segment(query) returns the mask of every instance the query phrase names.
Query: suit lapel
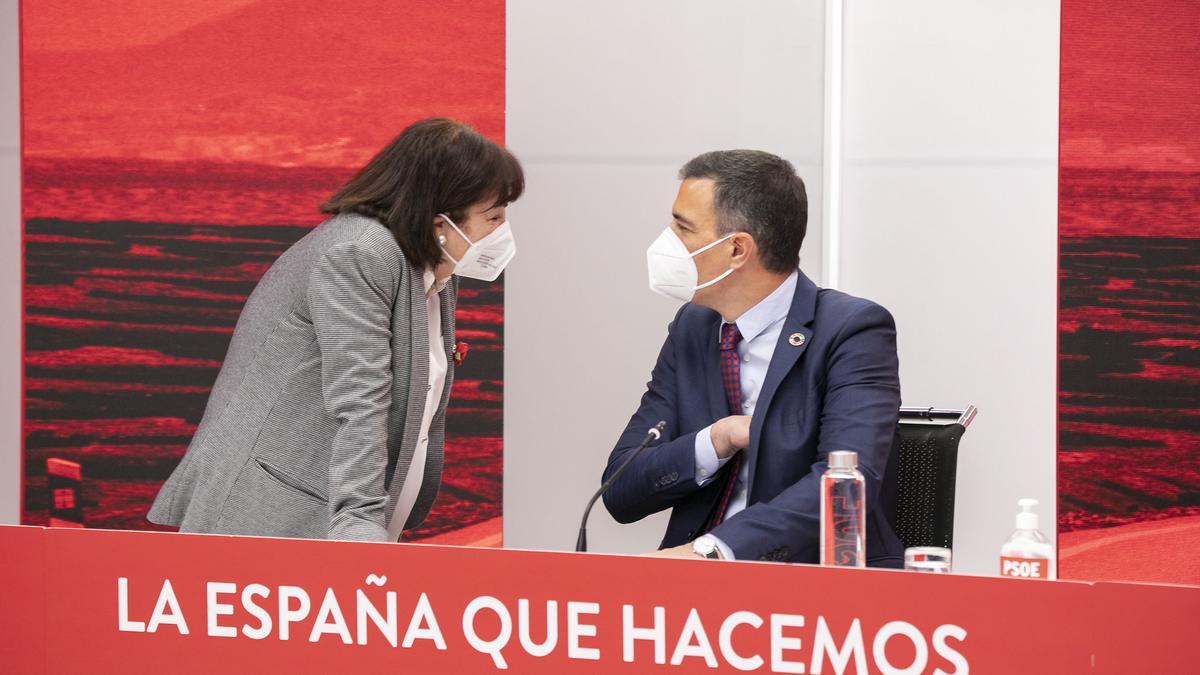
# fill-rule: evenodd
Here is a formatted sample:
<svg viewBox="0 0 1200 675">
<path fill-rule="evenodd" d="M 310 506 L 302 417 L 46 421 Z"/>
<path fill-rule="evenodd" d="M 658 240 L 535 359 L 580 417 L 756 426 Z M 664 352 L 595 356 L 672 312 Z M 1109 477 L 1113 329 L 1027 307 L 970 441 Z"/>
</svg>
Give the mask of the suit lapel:
<svg viewBox="0 0 1200 675">
<path fill-rule="evenodd" d="M 447 356 L 447 371 L 443 390 L 440 402 L 439 410 L 443 411 L 448 402 L 455 374 L 455 365 L 453 355 L 455 348 L 455 315 L 458 281 L 458 277 L 452 276 L 440 294 L 441 318 L 441 331 L 444 345 Z"/>
<path fill-rule="evenodd" d="M 811 323 L 814 318 L 818 287 L 800 271 L 791 307 L 775 347 L 755 408 L 750 431 L 750 448 L 748 470 L 749 484 L 753 488 L 760 449 L 763 421 L 769 412 L 773 398 L 785 376 L 790 372 L 811 343 L 812 335 Z M 751 489 L 751 500 L 754 493 Z"/>
<path fill-rule="evenodd" d="M 409 328 L 406 347 L 409 351 L 409 371 L 406 385 L 407 397 L 403 432 L 401 436 L 398 460 L 393 470 L 389 487 L 388 517 L 390 517 L 398 498 L 403 481 L 395 480 L 403 462 L 411 462 L 420 429 L 420 423 L 424 413 L 425 393 L 429 384 L 429 352 L 422 348 L 428 344 L 428 325 L 425 300 L 423 272 L 406 263 L 403 267 L 407 272 L 407 297 L 403 297 L 406 285 L 401 283 L 393 312 L 402 318 Z M 400 335 L 393 334 L 393 348 L 401 348 Z M 393 386 L 394 394 L 402 385 L 396 381 Z M 399 322 L 395 317 L 392 325 L 396 327 Z"/>
<path fill-rule="evenodd" d="M 705 372 L 704 383 L 708 396 L 710 412 L 714 420 L 719 420 L 729 415 L 728 403 L 725 395 L 723 382 L 721 376 L 720 363 L 719 327 L 721 323 L 720 315 L 714 312 L 715 322 L 708 328 L 704 344 L 704 356 Z"/>
</svg>

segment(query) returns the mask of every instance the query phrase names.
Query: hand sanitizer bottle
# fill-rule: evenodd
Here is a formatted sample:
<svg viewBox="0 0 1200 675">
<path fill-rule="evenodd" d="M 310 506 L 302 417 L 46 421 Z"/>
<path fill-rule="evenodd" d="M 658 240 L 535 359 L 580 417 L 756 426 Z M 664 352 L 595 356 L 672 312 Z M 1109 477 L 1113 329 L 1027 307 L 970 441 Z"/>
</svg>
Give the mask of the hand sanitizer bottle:
<svg viewBox="0 0 1200 675">
<path fill-rule="evenodd" d="M 1023 578 L 1056 579 L 1054 547 L 1039 529 L 1038 515 L 1031 510 L 1038 504 L 1036 499 L 1025 498 L 1017 501 L 1021 509 L 1016 518 L 1016 530 L 1001 548 L 1000 569 L 1001 576 Z"/>
</svg>

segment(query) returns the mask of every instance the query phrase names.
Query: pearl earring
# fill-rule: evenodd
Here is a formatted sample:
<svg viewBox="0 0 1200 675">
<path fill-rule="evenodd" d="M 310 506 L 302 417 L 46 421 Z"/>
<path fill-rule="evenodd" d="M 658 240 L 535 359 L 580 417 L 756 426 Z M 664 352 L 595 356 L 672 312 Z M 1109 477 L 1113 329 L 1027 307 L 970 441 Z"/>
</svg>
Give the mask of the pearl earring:
<svg viewBox="0 0 1200 675">
<path fill-rule="evenodd" d="M 440 245 L 444 246 L 447 242 L 447 238 L 443 235 L 439 235 L 438 237 L 438 241 Z"/>
</svg>

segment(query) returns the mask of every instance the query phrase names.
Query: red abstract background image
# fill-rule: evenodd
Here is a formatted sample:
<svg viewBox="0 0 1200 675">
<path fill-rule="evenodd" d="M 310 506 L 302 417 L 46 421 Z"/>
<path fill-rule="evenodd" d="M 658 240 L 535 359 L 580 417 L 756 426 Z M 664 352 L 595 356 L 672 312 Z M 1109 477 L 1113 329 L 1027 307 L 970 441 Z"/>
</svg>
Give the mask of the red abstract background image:
<svg viewBox="0 0 1200 675">
<path fill-rule="evenodd" d="M 144 516 L 160 485 L 177 464 L 197 426 L 244 300 L 276 257 L 322 219 L 318 205 L 409 123 L 430 116 L 453 116 L 502 143 L 504 124 L 504 0 L 208 0 L 204 2 L 27 0 L 22 3 L 22 76 L 24 269 L 24 524 L 45 524 L 48 511 L 46 459 L 61 458 L 82 465 L 84 518 L 88 527 L 151 529 Z M 500 544 L 503 285 L 464 281 L 459 298 L 458 337 L 472 346 L 452 389 L 444 484 L 429 519 L 411 538 L 489 545 Z"/>
<path fill-rule="evenodd" d="M 1200 583 L 1200 404 L 1200 3 L 1165 0 L 1132 3 L 1109 0 L 1065 0 L 1062 5 L 1060 168 L 1059 425 L 1058 465 L 1060 574 L 1065 578 Z"/>
</svg>

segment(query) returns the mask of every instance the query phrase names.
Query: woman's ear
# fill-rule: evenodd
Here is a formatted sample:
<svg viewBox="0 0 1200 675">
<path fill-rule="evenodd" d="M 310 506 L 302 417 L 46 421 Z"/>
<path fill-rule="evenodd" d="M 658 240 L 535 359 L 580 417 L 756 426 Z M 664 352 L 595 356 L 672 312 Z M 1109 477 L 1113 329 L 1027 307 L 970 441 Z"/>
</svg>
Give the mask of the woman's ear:
<svg viewBox="0 0 1200 675">
<path fill-rule="evenodd" d="M 445 246 L 447 242 L 447 238 L 445 232 L 446 228 L 445 219 L 440 215 L 435 215 L 433 222 L 433 229 L 436 241 L 442 246 Z"/>
</svg>

